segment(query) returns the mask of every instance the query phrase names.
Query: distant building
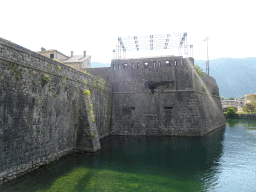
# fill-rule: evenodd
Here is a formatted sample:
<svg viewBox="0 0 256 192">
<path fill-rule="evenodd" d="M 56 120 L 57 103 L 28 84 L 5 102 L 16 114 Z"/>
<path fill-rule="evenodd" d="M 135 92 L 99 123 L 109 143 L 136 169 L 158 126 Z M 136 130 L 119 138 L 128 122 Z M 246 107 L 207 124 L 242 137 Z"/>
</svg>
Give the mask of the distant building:
<svg viewBox="0 0 256 192">
<path fill-rule="evenodd" d="M 238 112 L 242 112 L 243 110 L 243 106 L 244 106 L 246 102 L 245 97 L 241 97 L 237 99 L 236 98 L 237 103 L 236 107 L 237 105 L 237 110 Z"/>
<path fill-rule="evenodd" d="M 235 100 L 221 100 L 222 108 L 226 109 L 231 108 L 238 108 L 236 107 L 237 105 L 237 101 Z"/>
<path fill-rule="evenodd" d="M 82 70 L 83 69 L 87 68 L 91 68 L 91 56 L 87 55 L 86 56 L 86 51 L 84 51 L 84 55 L 79 55 L 73 56 L 73 51 L 71 51 L 71 57 L 68 59 L 61 62 L 66 65 L 67 65 L 76 69 Z"/>
<path fill-rule="evenodd" d="M 36 53 L 40 53 L 42 55 L 52 59 L 56 59 L 57 61 L 61 61 L 69 59 L 69 57 L 58 51 L 53 49 L 47 50 L 46 49 L 42 47 L 41 49 L 42 50 Z"/>
<path fill-rule="evenodd" d="M 67 56 L 62 53 L 58 51 L 53 49 L 49 50 L 46 50 L 46 49 L 42 47 L 41 50 L 42 51 L 36 52 L 47 57 L 58 61 L 64 64 L 74 68 L 80 70 L 87 68 L 91 68 L 91 57 L 90 55 L 86 55 L 86 51 L 85 50 L 83 55 L 73 55 L 73 51 L 71 51 L 71 57 Z"/>
<path fill-rule="evenodd" d="M 223 109 L 234 108 L 239 112 L 242 112 L 243 111 L 243 107 L 246 102 L 245 97 L 241 97 L 239 98 L 238 98 L 234 100 L 221 100 L 222 107 Z"/>
</svg>

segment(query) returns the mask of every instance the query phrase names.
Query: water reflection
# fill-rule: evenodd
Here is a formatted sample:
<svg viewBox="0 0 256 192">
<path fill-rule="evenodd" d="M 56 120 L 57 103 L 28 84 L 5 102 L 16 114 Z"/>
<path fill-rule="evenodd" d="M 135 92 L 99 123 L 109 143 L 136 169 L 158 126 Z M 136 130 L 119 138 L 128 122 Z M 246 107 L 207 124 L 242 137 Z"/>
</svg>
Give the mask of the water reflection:
<svg viewBox="0 0 256 192">
<path fill-rule="evenodd" d="M 238 123 L 239 125 L 239 120 L 237 119 L 226 119 L 226 123 L 230 126 L 228 127 L 233 127 L 237 125 Z"/>
<path fill-rule="evenodd" d="M 222 143 L 225 128 L 222 128 L 202 138 L 198 137 L 194 138 L 178 137 L 139 137 L 117 136 L 113 137 L 109 140 L 104 141 L 102 146 L 107 145 L 112 149 L 112 160 L 120 163 L 119 166 L 112 167 L 118 171 L 133 172 L 137 172 L 139 168 L 141 173 L 148 174 L 154 174 L 163 176 L 164 173 L 167 177 L 170 173 L 184 177 L 193 176 L 203 171 L 208 170 L 218 161 L 222 153 Z M 152 169 L 163 170 L 152 173 Z M 148 169 L 149 165 L 151 169 Z"/>
<path fill-rule="evenodd" d="M 255 120 L 249 119 L 226 119 L 226 123 L 227 123 L 229 127 L 234 127 L 239 124 L 240 125 L 244 126 L 247 129 L 255 129 L 256 127 Z"/>
<path fill-rule="evenodd" d="M 209 182 L 204 182 L 208 192 L 209 191 L 214 191 L 218 192 L 225 191 L 255 191 L 256 187 L 255 183 L 256 177 L 256 161 L 255 163 L 256 155 L 256 129 L 247 129 L 250 127 L 256 127 L 256 120 L 236 119 L 227 119 L 227 125 L 226 130 L 224 135 L 223 148 L 223 154 L 220 158 L 216 173 Z"/>
</svg>

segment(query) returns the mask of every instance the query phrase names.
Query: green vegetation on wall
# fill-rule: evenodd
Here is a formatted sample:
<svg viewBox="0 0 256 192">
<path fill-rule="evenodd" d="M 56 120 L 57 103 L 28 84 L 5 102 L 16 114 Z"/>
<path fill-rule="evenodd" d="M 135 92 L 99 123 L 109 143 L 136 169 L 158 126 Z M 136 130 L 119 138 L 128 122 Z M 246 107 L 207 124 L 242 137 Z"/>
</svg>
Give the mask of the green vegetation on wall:
<svg viewBox="0 0 256 192">
<path fill-rule="evenodd" d="M 90 96 L 90 90 L 84 90 L 84 94 L 87 96 Z"/>
<path fill-rule="evenodd" d="M 15 74 L 16 79 L 17 81 L 21 79 L 22 72 L 22 68 L 21 70 L 20 68 L 17 64 L 10 62 L 8 62 L 9 70 L 13 71 Z"/>
<path fill-rule="evenodd" d="M 42 74 L 42 87 L 43 87 L 47 84 L 49 84 L 50 80 L 50 76 L 48 74 L 44 74 L 43 76 Z"/>
<path fill-rule="evenodd" d="M 95 118 L 93 108 L 93 104 L 91 102 L 91 96 L 90 98 L 91 93 L 90 90 L 84 90 L 84 94 L 86 95 L 89 106 L 89 110 L 88 108 L 87 110 L 91 118 L 92 123 L 96 122 L 95 121 Z"/>
<path fill-rule="evenodd" d="M 212 95 L 219 96 L 219 92 L 217 90 L 213 90 L 212 93 Z"/>
<path fill-rule="evenodd" d="M 86 79 L 84 82 L 84 84 L 86 87 L 95 88 L 99 89 L 103 91 L 105 88 L 105 80 L 102 78 L 99 77 L 91 79 Z"/>
<path fill-rule="evenodd" d="M 200 77 L 203 77 L 204 76 L 203 71 L 203 69 L 197 65 L 194 65 L 194 67 L 197 73 Z"/>
</svg>

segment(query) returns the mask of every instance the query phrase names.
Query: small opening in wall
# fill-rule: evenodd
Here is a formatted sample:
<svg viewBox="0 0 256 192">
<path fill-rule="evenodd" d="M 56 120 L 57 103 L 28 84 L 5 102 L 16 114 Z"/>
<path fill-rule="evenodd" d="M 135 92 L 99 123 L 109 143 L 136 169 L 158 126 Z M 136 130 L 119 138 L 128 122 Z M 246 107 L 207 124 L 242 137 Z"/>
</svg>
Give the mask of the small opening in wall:
<svg viewBox="0 0 256 192">
<path fill-rule="evenodd" d="M 124 65 L 124 68 L 127 68 L 128 64 L 126 62 Z"/>
<path fill-rule="evenodd" d="M 181 59 L 181 63 L 182 65 L 182 61 Z"/>
<path fill-rule="evenodd" d="M 147 67 L 149 66 L 147 62 L 145 64 L 144 62 L 145 68 L 149 68 Z"/>
<path fill-rule="evenodd" d="M 130 112 L 131 110 L 135 110 L 135 107 L 131 106 L 123 106 L 122 108 L 122 112 Z"/>
<path fill-rule="evenodd" d="M 132 68 L 134 68 L 134 64 L 132 64 Z"/>
<path fill-rule="evenodd" d="M 50 58 L 54 58 L 54 54 L 50 54 Z"/>
<path fill-rule="evenodd" d="M 175 62 L 175 66 L 177 66 L 177 60 L 175 60 L 174 64 Z"/>
<path fill-rule="evenodd" d="M 156 63 L 154 61 L 153 65 L 154 69 L 156 67 Z"/>
<path fill-rule="evenodd" d="M 171 67 L 171 65 L 170 61 L 166 61 L 166 65 L 167 67 Z"/>
<path fill-rule="evenodd" d="M 163 108 L 165 109 L 173 109 L 173 107 L 169 106 L 165 107 Z"/>
<path fill-rule="evenodd" d="M 115 65 L 113 65 L 113 70 L 115 70 Z"/>
<path fill-rule="evenodd" d="M 120 64 L 118 64 L 118 69 L 120 69 Z"/>
<path fill-rule="evenodd" d="M 159 61 L 158 66 L 161 67 L 161 62 L 160 63 Z"/>
<path fill-rule="evenodd" d="M 137 65 L 137 69 L 139 69 L 139 64 L 140 66 L 139 62 Z"/>
</svg>

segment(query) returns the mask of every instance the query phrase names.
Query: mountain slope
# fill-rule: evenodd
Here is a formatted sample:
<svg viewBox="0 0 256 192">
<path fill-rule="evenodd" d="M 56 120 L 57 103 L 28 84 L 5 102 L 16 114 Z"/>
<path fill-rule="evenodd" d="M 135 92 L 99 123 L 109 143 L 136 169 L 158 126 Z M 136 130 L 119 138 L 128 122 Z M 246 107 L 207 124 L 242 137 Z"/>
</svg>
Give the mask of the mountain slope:
<svg viewBox="0 0 256 192">
<path fill-rule="evenodd" d="M 251 57 L 249 58 L 224 58 L 214 59 L 209 61 L 210 65 L 210 75 L 216 79 L 220 91 L 220 95 L 226 98 L 233 97 L 237 98 L 249 93 L 256 93 L 256 57 Z M 205 73 L 205 65 L 206 61 L 198 60 L 196 59 L 194 63 L 202 68 Z"/>
<path fill-rule="evenodd" d="M 104 67 L 110 67 L 110 63 L 103 63 L 99 62 L 95 61 L 97 62 L 91 62 L 91 68 L 95 68 Z"/>
</svg>

